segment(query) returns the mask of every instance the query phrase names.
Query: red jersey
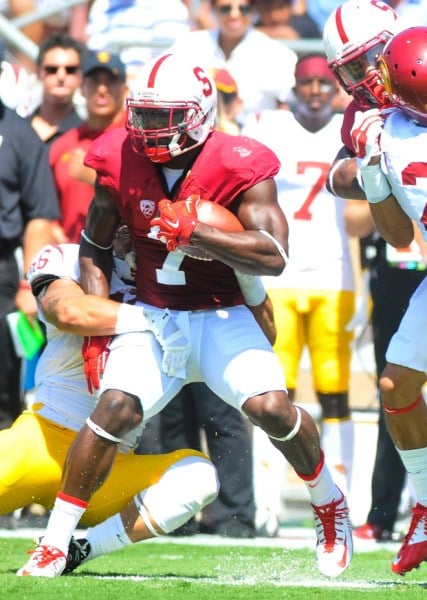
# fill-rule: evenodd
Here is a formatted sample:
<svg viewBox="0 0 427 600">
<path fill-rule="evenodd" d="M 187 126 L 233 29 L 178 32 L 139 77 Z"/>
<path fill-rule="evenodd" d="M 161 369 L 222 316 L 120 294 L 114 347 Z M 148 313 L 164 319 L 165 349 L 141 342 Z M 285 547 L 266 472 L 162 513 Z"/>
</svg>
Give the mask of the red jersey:
<svg viewBox="0 0 427 600">
<path fill-rule="evenodd" d="M 88 209 L 94 195 L 93 185 L 79 180 L 70 171 L 70 160 L 74 151 L 81 150 L 86 153 L 93 141 L 109 129 L 93 130 L 84 123 L 78 127 L 70 130 L 58 138 L 52 145 L 50 149 L 49 160 L 52 169 L 57 190 L 61 213 L 60 223 L 70 243 L 79 243 L 81 231 L 84 227 Z M 123 123 L 124 116 L 119 123 L 115 122 L 111 127 L 120 127 Z"/>
<path fill-rule="evenodd" d="M 163 197 L 181 201 L 194 194 L 232 209 L 237 207 L 239 195 L 261 181 L 272 177 L 278 172 L 280 164 L 275 154 L 263 144 L 243 136 L 233 136 L 216 131 L 212 132 L 172 198 L 166 194 L 161 168 L 142 155 L 133 151 L 130 139 L 124 129 L 109 131 L 94 142 L 86 156 L 85 163 L 96 170 L 100 184 L 109 188 L 113 195 L 122 220 L 131 230 L 136 255 L 137 267 L 136 283 L 138 300 L 162 308 L 189 310 L 226 307 L 244 303 L 241 291 L 232 269 L 219 261 L 202 261 L 188 257 L 180 252 L 168 252 L 164 244 L 146 237 L 150 230 L 150 220 L 158 213 L 157 204 Z"/>
</svg>

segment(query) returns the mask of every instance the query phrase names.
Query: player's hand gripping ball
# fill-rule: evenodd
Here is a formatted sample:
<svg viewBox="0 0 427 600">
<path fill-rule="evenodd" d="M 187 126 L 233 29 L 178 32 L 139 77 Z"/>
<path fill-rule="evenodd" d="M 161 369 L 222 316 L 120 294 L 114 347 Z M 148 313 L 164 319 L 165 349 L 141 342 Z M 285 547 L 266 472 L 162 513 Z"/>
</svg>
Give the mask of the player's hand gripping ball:
<svg viewBox="0 0 427 600">
<path fill-rule="evenodd" d="M 213 260 L 205 251 L 191 244 L 191 237 L 197 224 L 202 223 L 215 227 L 226 232 L 236 232 L 245 230 L 235 215 L 223 206 L 207 200 L 202 200 L 198 195 L 191 195 L 186 200 L 173 202 L 169 200 L 161 200 L 158 206 L 160 215 L 151 220 L 151 236 L 165 243 L 169 251 L 178 250 L 191 257 L 201 260 Z"/>
</svg>

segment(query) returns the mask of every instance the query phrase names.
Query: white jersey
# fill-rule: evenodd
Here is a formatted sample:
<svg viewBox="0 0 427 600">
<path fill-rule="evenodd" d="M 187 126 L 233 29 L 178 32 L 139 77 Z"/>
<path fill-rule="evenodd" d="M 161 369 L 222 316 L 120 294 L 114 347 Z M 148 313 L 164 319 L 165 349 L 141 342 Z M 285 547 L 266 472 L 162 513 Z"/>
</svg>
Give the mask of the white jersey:
<svg viewBox="0 0 427 600">
<path fill-rule="evenodd" d="M 36 366 L 34 408 L 44 417 L 68 429 L 79 431 L 92 412 L 97 402 L 97 397 L 88 392 L 86 380 L 83 373 L 82 345 L 83 337 L 61 331 L 46 320 L 40 307 L 40 298 L 38 298 L 39 318 L 46 326 L 47 344 L 40 357 Z M 80 274 L 78 257 L 80 245 L 74 244 L 63 244 L 45 246 L 34 260 L 27 275 L 31 284 L 49 275 L 74 281 L 79 283 Z M 111 295 L 119 295 L 127 302 L 135 298 L 131 287 L 125 284 L 113 273 L 111 285 Z M 136 429 L 126 435 L 121 450 L 129 449 L 135 445 L 142 430 Z"/>
<path fill-rule="evenodd" d="M 343 213 L 346 201 L 329 193 L 325 186 L 328 171 L 336 153 L 336 140 L 339 139 L 343 115 L 334 115 L 328 124 L 320 130 L 313 133 L 304 128 L 289 110 L 263 111 L 258 119 L 249 122 L 243 133 L 262 142 L 275 152 L 281 163 L 281 168 L 275 179 L 277 185 L 279 203 L 289 223 L 289 262 L 280 277 L 263 277 L 265 288 L 295 288 L 333 290 L 354 290 L 354 281 L 348 235 L 345 230 Z"/>
<path fill-rule="evenodd" d="M 404 211 L 418 226 L 424 240 L 427 241 L 426 217 L 427 197 L 427 164 L 425 158 L 427 143 L 427 128 L 421 127 L 414 122 L 400 109 L 396 109 L 387 115 L 381 137 L 382 165 L 392 189 L 392 193 Z"/>
<path fill-rule="evenodd" d="M 401 109 L 394 109 L 387 114 L 383 131 L 381 135 L 382 167 L 387 176 L 394 196 L 404 211 L 417 225 L 424 239 L 427 240 L 427 233 L 423 220 L 427 204 L 427 164 L 424 159 L 427 142 L 427 128 L 417 125 Z M 390 363 L 401 365 L 419 371 L 427 373 L 427 344 L 425 334 L 427 323 L 427 314 L 425 310 L 427 298 L 427 278 L 424 278 L 412 296 L 398 329 L 391 339 L 386 354 L 386 360 Z"/>
</svg>

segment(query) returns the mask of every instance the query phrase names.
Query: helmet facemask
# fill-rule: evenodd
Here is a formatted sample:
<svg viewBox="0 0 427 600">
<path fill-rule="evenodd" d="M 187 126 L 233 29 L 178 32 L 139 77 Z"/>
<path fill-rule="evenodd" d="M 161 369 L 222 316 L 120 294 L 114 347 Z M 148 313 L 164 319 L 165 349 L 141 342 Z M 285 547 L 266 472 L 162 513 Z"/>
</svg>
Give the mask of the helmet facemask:
<svg viewBox="0 0 427 600">
<path fill-rule="evenodd" d="M 198 138 L 197 131 L 204 122 L 205 117 L 196 102 L 167 102 L 136 99 L 127 99 L 128 117 L 127 126 L 135 150 L 143 153 L 154 162 L 162 163 L 167 162 L 179 155 L 192 149 L 197 145 Z"/>
<path fill-rule="evenodd" d="M 127 128 L 134 150 L 146 156 L 152 161 L 158 163 L 166 163 L 202 144 L 214 128 L 216 112 L 216 89 L 213 79 L 202 67 L 177 54 L 165 54 L 145 64 L 140 71 L 134 83 L 134 89 L 127 101 Z"/>
<path fill-rule="evenodd" d="M 362 47 L 352 48 L 342 54 L 340 58 L 331 62 L 329 66 L 337 79 L 347 92 L 353 96 L 361 106 L 369 108 L 373 105 L 380 105 L 384 104 L 386 98 L 380 72 L 378 68 L 378 60 L 386 43 L 391 36 L 389 32 L 384 31 L 378 36 L 366 42 Z"/>
</svg>

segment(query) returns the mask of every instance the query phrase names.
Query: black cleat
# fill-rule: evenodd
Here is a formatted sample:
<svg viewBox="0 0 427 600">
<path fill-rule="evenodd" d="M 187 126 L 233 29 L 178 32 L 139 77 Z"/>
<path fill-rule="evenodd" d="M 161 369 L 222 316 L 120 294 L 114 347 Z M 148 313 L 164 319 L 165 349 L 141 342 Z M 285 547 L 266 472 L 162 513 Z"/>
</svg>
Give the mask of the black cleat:
<svg viewBox="0 0 427 600">
<path fill-rule="evenodd" d="M 87 560 L 88 560 L 91 550 L 90 544 L 85 538 L 76 540 L 73 536 L 70 541 L 66 563 L 65 569 L 62 574 L 66 574 L 70 573 Z"/>
</svg>

